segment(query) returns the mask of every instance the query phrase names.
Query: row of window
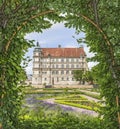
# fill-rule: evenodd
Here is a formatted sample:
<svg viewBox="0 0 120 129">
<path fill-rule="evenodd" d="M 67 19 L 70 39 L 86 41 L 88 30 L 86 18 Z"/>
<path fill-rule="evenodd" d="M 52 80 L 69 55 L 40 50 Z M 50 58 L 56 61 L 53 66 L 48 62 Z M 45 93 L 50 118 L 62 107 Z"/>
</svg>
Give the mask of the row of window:
<svg viewBox="0 0 120 129">
<path fill-rule="evenodd" d="M 63 71 L 52 71 L 52 74 L 72 74 L 72 71 L 67 71 L 69 70 L 65 71 L 61 70 Z"/>
<path fill-rule="evenodd" d="M 50 64 L 52 65 L 48 64 L 50 65 L 45 64 L 41 65 L 43 66 L 41 67 L 42 66 L 38 64 L 34 64 L 34 68 L 75 68 L 79 68 L 83 67 L 84 63 L 83 61 L 82 63 L 78 64 L 61 64 L 63 65 L 59 64 L 60 65 L 56 64 Z"/>
<path fill-rule="evenodd" d="M 53 58 L 43 58 L 45 59 L 38 58 L 34 58 L 34 61 L 38 61 L 47 62 L 79 62 L 84 60 L 84 57 L 80 58 L 58 58 L 60 59 L 56 58 L 52 59 Z"/>
<path fill-rule="evenodd" d="M 72 71 L 66 70 L 68 71 L 62 71 L 64 70 L 60 71 L 51 71 L 51 74 L 54 74 L 52 75 L 57 74 L 72 74 Z M 50 74 L 50 71 L 42 71 L 42 74 Z M 33 71 L 34 74 L 41 74 L 41 72 L 39 71 Z"/>
<path fill-rule="evenodd" d="M 64 77 L 60 78 L 57 78 L 56 82 L 57 80 L 57 82 L 62 81 L 71 81 L 69 80 L 74 81 L 74 78 L 68 78 L 70 77 L 65 78 Z M 44 78 L 44 81 L 49 81 L 51 79 L 49 78 Z"/>
</svg>

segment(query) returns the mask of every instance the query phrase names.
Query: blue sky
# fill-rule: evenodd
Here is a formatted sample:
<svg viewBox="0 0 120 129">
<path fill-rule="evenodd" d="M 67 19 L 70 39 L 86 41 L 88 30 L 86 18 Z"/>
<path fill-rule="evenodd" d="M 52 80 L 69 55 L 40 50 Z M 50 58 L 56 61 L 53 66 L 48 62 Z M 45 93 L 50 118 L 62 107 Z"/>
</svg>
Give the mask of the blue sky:
<svg viewBox="0 0 120 129">
<path fill-rule="evenodd" d="M 35 32 L 27 34 L 25 37 L 25 39 L 34 40 L 36 41 L 33 43 L 39 42 L 39 43 L 42 48 L 45 47 L 49 48 L 54 47 L 58 47 L 58 45 L 61 45 L 61 47 L 80 47 L 80 43 L 79 45 L 76 40 L 78 38 L 85 37 L 85 33 L 82 32 L 78 35 L 75 34 L 75 29 L 71 28 L 70 29 L 65 27 L 63 23 L 59 23 L 55 24 L 50 28 L 43 31 L 43 33 L 39 33 Z M 94 55 L 94 54 L 89 52 L 89 48 L 85 45 L 87 44 L 82 44 L 87 55 L 87 57 L 90 57 Z M 32 61 L 31 61 L 26 69 L 27 74 L 32 74 Z M 33 49 L 35 48 L 30 48 L 26 54 L 26 56 L 30 56 L 31 60 L 32 59 L 33 53 Z M 89 68 L 93 67 L 95 63 L 91 62 L 89 62 L 88 65 Z M 75 38 L 72 37 L 74 36 Z"/>
</svg>

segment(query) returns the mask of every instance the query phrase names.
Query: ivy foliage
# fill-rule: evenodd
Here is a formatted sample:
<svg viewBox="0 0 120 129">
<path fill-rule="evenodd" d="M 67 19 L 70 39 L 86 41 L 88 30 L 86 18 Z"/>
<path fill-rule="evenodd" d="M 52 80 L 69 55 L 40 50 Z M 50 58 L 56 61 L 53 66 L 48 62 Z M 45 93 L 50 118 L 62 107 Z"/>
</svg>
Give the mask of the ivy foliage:
<svg viewBox="0 0 120 129">
<path fill-rule="evenodd" d="M 120 45 L 119 40 L 120 24 L 119 26 L 120 21 L 119 17 L 120 13 L 120 7 L 117 0 L 108 1 L 110 0 L 104 0 L 100 1 L 96 0 L 86 0 L 82 1 L 78 0 L 33 0 L 8 0 L 1 0 L 0 3 L 0 121 L 4 129 L 16 129 L 18 124 L 18 116 L 20 108 L 21 91 L 20 90 L 20 82 L 25 79 L 24 73 L 25 73 L 23 68 L 20 64 L 27 49 L 33 45 L 30 41 L 26 42 L 24 39 L 25 34 L 33 31 L 42 32 L 43 29 L 50 28 L 53 22 L 65 21 L 65 26 L 71 28 L 71 27 L 75 28 L 77 33 L 82 31 L 86 33 L 86 36 L 84 40 L 89 47 L 90 47 L 90 51 L 96 53 L 92 60 L 100 63 L 96 67 L 98 72 L 96 75 L 98 78 L 98 82 L 101 87 L 101 93 L 106 101 L 106 105 L 103 111 L 103 117 L 108 123 L 107 128 L 109 129 L 115 127 L 120 129 L 120 108 L 119 104 L 120 98 Z M 78 39 L 78 43 L 83 40 Z"/>
<path fill-rule="evenodd" d="M 42 32 L 44 28 L 45 29 L 51 27 L 53 21 L 59 22 L 63 18 L 58 16 L 59 13 L 55 13 L 52 8 L 50 8 L 52 1 L 48 0 L 33 0 L 35 1 L 27 0 L 22 0 L 24 1 L 18 0 L 9 0 L 9 3 L 7 0 L 3 0 L 1 1 L 0 2 L 0 52 L 0 123 L 2 123 L 2 127 L 5 129 L 17 129 L 19 124 L 18 118 L 19 112 L 21 105 L 22 94 L 21 87 L 21 82 L 25 80 L 26 79 L 24 67 L 21 66 L 21 64 L 24 59 L 23 57 L 28 49 L 28 48 L 33 46 L 33 41 L 26 41 L 23 36 L 27 33 L 35 31 L 40 32 Z"/>
<path fill-rule="evenodd" d="M 120 24 L 120 20 L 118 16 L 120 15 L 118 1 L 114 0 L 113 1 L 109 1 L 101 0 L 103 1 L 94 0 L 90 0 L 78 1 L 80 0 L 72 1 L 68 1 L 66 0 L 64 3 L 64 7 L 68 6 L 67 7 L 66 12 L 66 21 L 65 25 L 70 28 L 72 27 L 76 29 L 77 33 L 81 32 L 82 31 L 86 33 L 85 39 L 78 39 L 79 44 L 80 43 L 84 41 L 90 48 L 91 53 L 92 52 L 96 54 L 95 55 L 91 60 L 91 61 L 95 61 L 99 63 L 94 69 L 97 71 L 96 77 L 97 81 L 101 88 L 101 96 L 104 97 L 105 101 L 105 108 L 103 108 L 103 119 L 108 122 L 108 124 L 106 128 L 112 128 L 116 126 L 118 126 L 115 128 L 120 128 L 120 45 L 119 40 Z"/>
</svg>

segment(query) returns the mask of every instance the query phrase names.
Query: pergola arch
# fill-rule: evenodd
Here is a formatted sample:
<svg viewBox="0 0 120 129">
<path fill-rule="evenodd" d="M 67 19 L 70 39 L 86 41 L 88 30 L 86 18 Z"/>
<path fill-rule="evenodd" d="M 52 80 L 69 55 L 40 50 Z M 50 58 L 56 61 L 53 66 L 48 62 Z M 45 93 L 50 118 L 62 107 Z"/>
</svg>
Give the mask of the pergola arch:
<svg viewBox="0 0 120 129">
<path fill-rule="evenodd" d="M 6 94 L 10 95 L 10 92 L 8 90 L 9 87 L 6 81 L 6 78 L 5 74 L 8 69 L 5 69 L 5 65 L 8 64 L 6 60 L 4 62 L 3 60 L 7 57 L 10 51 L 8 51 L 10 47 L 10 44 L 11 46 L 14 39 L 22 28 L 28 24 L 30 23 L 28 21 L 36 19 L 38 17 L 40 17 L 46 15 L 51 14 L 56 12 L 56 10 L 52 9 L 54 10 L 49 10 L 41 12 L 34 14 L 26 19 L 26 20 L 19 25 L 18 26 L 15 30 L 14 28 L 12 35 L 11 33 L 11 37 L 7 37 L 6 43 L 4 44 L 2 44 L 2 48 L 4 48 L 2 52 L 3 52 L 1 56 L 1 60 L 3 61 L 0 65 L 1 65 L 1 80 L 0 80 L 2 83 L 1 82 L 2 87 L 1 88 L 3 92 L 3 93 L 0 94 L 1 101 L 0 102 L 0 103 L 1 108 L 3 104 L 6 104 L 3 101 L 6 96 Z M 118 74 L 115 70 L 114 67 L 115 69 L 116 62 L 115 60 L 113 46 L 111 44 L 110 40 L 109 40 L 107 35 L 96 21 L 92 20 L 90 17 L 85 15 L 86 14 L 81 13 L 79 14 L 74 14 L 75 16 L 79 18 L 82 17 L 84 20 L 85 21 L 93 26 L 98 32 L 102 37 L 104 40 L 107 47 L 109 51 L 109 58 L 110 56 L 109 63 L 110 61 L 109 66 L 111 68 L 111 72 L 113 76 L 114 79 L 117 80 L 118 86 L 118 90 L 120 86 L 119 83 L 119 81 L 117 79 Z M 116 98 L 116 104 L 118 108 L 119 106 L 119 97 L 117 93 Z M 120 127 L 120 113 L 119 111 L 117 112 L 118 116 L 118 121 Z M 3 3 L 3 4 L 0 9 L 3 10 L 5 9 L 4 6 L 6 4 L 6 0 Z M 16 6 L 16 10 L 19 10 L 19 6 Z M 12 89 L 15 94 L 15 90 L 14 88 L 13 90 L 11 86 L 11 91 Z M 14 64 L 16 68 L 16 66 L 14 63 L 13 67 L 14 69 Z M 95 1 L 97 0 L 94 0 L 94 4 L 95 4 Z M 9 73 L 10 71 L 8 73 L 12 75 L 12 73 Z M 10 78 L 8 77 L 7 77 L 8 80 Z M 97 5 L 93 5 L 96 7 Z M 36 11 L 37 13 L 37 9 L 36 7 Z M 3 39 L 5 35 L 6 34 L 4 34 Z M 69 7 L 70 6 L 66 7 L 69 8 Z M 73 13 L 72 10 L 71 13 Z M 1 32 L 4 33 L 4 32 L 5 31 Z M 15 67 L 14 71 L 16 69 Z M 75 24 L 74 22 L 73 24 Z M 4 27 L 3 29 L 5 29 Z M 12 81 L 11 83 L 13 83 Z M 14 81 L 14 78 L 13 79 Z"/>
</svg>

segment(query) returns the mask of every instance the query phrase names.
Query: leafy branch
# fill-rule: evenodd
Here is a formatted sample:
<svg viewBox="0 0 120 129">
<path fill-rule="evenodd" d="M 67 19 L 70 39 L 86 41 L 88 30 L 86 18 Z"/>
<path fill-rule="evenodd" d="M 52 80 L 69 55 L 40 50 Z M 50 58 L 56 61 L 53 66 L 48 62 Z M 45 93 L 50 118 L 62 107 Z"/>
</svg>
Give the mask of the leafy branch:
<svg viewBox="0 0 120 129">
<path fill-rule="evenodd" d="M 55 12 L 53 10 L 49 10 L 47 11 L 38 13 L 38 14 L 32 16 L 21 24 L 21 25 L 17 27 L 17 30 L 16 30 L 8 41 L 5 47 L 5 51 L 7 51 L 12 40 L 16 35 L 19 30 L 23 28 L 22 27 L 26 25 L 30 20 L 34 19 L 39 16 L 41 16 L 47 14 Z"/>
</svg>

